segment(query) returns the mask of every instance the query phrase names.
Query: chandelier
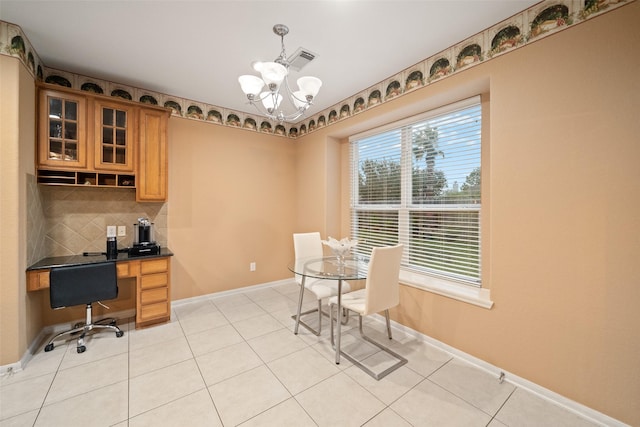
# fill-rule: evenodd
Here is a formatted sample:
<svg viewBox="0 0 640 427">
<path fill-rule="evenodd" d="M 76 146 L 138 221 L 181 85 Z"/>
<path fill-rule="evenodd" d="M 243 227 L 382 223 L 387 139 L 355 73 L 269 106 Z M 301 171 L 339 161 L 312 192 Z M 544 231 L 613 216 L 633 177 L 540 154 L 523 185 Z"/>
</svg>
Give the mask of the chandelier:
<svg viewBox="0 0 640 427">
<path fill-rule="evenodd" d="M 289 31 L 288 27 L 279 23 L 273 27 L 273 32 L 281 38 L 281 54 L 272 62 L 253 62 L 252 67 L 260 74 L 261 78 L 254 75 L 243 75 L 238 78 L 242 91 L 246 94 L 250 104 L 255 106 L 259 113 L 279 122 L 293 121 L 301 117 L 312 104 L 312 101 L 319 91 L 322 84 L 319 78 L 308 76 L 297 78 L 298 90 L 292 91 L 287 78 L 291 63 L 287 58 L 284 43 L 284 37 Z M 265 86 L 269 90 L 262 91 Z"/>
</svg>

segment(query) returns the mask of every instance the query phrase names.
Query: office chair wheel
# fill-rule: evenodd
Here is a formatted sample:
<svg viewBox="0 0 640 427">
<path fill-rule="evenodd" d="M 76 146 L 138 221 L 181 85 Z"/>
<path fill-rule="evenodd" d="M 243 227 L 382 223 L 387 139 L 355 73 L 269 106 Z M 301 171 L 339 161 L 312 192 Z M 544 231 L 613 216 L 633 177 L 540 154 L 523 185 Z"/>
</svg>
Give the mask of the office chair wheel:
<svg viewBox="0 0 640 427">
<path fill-rule="evenodd" d="M 52 343 L 50 343 L 45 346 L 44 351 L 47 352 L 52 351 L 54 348 L 54 344 Z"/>
<path fill-rule="evenodd" d="M 120 338 L 121 337 L 125 334 L 124 333 L 123 331 L 117 331 L 116 333 L 116 337 Z"/>
<path fill-rule="evenodd" d="M 82 345 L 83 346 L 78 346 L 77 349 L 77 353 L 82 353 L 86 351 L 86 346 Z"/>
</svg>

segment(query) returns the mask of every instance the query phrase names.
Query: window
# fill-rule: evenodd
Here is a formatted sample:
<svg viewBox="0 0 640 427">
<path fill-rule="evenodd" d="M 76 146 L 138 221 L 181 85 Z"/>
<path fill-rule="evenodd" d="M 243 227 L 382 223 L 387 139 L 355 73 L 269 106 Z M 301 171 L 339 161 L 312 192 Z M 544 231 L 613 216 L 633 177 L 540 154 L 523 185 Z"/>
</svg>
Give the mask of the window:
<svg viewBox="0 0 640 427">
<path fill-rule="evenodd" d="M 368 256 L 373 247 L 403 243 L 405 247 L 403 270 L 462 281 L 466 285 L 480 286 L 481 273 L 480 240 L 481 192 L 480 186 L 481 158 L 481 109 L 479 96 L 469 100 L 352 137 L 351 142 L 351 181 L 352 185 L 351 216 L 352 236 L 360 241 L 355 251 Z"/>
</svg>

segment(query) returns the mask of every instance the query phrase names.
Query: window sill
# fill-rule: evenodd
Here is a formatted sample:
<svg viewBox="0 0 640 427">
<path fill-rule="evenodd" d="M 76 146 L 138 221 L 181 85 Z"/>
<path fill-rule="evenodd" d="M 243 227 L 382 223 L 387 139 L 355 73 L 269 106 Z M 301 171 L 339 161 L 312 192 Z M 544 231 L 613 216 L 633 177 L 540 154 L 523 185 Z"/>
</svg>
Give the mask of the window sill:
<svg viewBox="0 0 640 427">
<path fill-rule="evenodd" d="M 417 273 L 405 270 L 401 270 L 400 275 L 400 282 L 403 284 L 440 295 L 491 310 L 493 302 L 490 298 L 490 290 L 488 289 L 466 285 L 453 281 Z"/>
</svg>

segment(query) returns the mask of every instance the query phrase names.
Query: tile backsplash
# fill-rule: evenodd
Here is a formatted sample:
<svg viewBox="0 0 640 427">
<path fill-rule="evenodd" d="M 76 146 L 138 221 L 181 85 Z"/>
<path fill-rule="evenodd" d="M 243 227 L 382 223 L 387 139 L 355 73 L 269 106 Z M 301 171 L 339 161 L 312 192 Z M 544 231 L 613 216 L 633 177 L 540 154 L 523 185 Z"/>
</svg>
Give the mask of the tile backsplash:
<svg viewBox="0 0 640 427">
<path fill-rule="evenodd" d="M 27 192 L 27 264 L 30 265 L 38 261 L 46 256 L 45 242 L 44 235 L 45 237 L 46 224 L 42 202 L 42 198 L 39 187 L 36 181 L 36 177 L 32 174 L 26 174 Z"/>
<path fill-rule="evenodd" d="M 126 226 L 126 237 L 117 237 L 118 248 L 130 247 L 133 242 L 134 225 L 140 217 L 148 218 L 154 225 L 155 241 L 162 246 L 167 245 L 167 203 L 138 203 L 135 199 L 135 190 L 115 188 L 93 188 L 38 185 L 44 222 L 43 257 L 74 255 L 84 252 L 104 252 L 106 247 L 106 229 L 108 225 Z"/>
</svg>

